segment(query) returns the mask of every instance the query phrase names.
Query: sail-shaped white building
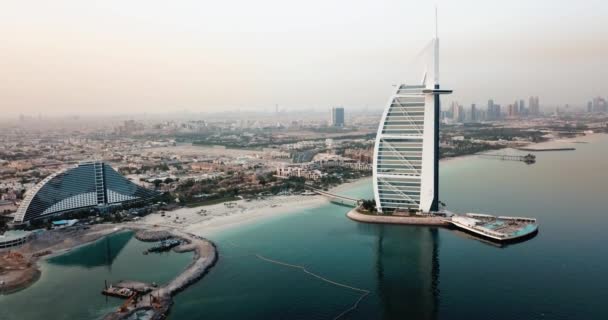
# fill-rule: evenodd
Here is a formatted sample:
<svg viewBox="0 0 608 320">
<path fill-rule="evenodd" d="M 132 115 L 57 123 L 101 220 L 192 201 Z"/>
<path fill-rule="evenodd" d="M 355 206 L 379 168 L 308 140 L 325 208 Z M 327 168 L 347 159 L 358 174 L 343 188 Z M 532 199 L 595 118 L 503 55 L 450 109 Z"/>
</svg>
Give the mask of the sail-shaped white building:
<svg viewBox="0 0 608 320">
<path fill-rule="evenodd" d="M 422 80 L 420 84 L 409 85 L 403 84 L 399 85 L 390 100 L 382 116 L 376 138 L 374 153 L 373 179 L 376 204 L 378 212 L 388 213 L 397 210 L 407 211 L 412 210 L 426 212 L 435 212 L 439 210 L 438 187 L 439 134 L 440 94 L 447 94 L 453 91 L 440 89 L 439 82 L 439 40 L 436 32 L 430 46 L 431 56 Z"/>
</svg>

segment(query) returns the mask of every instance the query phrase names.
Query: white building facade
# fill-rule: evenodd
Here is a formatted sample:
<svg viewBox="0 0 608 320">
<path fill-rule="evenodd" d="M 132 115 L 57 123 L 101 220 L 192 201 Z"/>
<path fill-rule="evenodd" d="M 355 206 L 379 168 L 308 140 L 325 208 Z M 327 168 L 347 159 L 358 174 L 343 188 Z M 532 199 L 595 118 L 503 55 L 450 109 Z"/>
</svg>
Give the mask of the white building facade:
<svg viewBox="0 0 608 320">
<path fill-rule="evenodd" d="M 382 116 L 376 138 L 373 169 L 374 193 L 378 212 L 385 213 L 414 210 L 427 213 L 439 211 L 438 183 L 439 137 L 440 95 L 452 91 L 439 89 L 438 55 L 439 41 L 436 35 L 431 44 L 432 58 L 427 67 L 423 81 L 417 85 L 399 85 L 391 98 Z"/>
</svg>

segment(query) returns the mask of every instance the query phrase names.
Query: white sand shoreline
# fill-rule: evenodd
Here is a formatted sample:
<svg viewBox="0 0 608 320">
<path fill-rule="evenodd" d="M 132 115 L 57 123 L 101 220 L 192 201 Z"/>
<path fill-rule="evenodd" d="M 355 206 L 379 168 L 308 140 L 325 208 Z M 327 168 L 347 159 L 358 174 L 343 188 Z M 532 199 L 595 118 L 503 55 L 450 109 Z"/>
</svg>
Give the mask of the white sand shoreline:
<svg viewBox="0 0 608 320">
<path fill-rule="evenodd" d="M 319 196 L 309 196 L 293 195 L 291 196 L 275 196 L 266 198 L 262 200 L 253 200 L 248 202 L 244 200 L 232 201 L 236 205 L 231 208 L 223 203 L 192 208 L 183 208 L 166 212 L 164 218 L 159 212 L 148 215 L 135 224 L 155 225 L 182 230 L 204 237 L 210 237 L 227 230 L 261 221 L 268 218 L 289 214 L 297 211 L 316 207 L 328 202 L 326 198 Z"/>
<path fill-rule="evenodd" d="M 296 212 L 318 207 L 329 202 L 329 199 L 319 195 L 309 196 L 295 195 L 275 196 L 265 198 L 261 200 L 253 200 L 249 201 L 241 200 L 229 202 L 235 204 L 232 208 L 223 203 L 192 208 L 183 208 L 166 212 L 164 217 L 158 212 L 149 215 L 140 220 L 136 224 L 154 225 L 178 229 L 201 236 L 210 237 L 227 230 L 259 222 L 269 218 L 288 215 Z M 345 183 L 330 189 L 330 192 L 339 193 L 358 184 L 371 182 L 371 177 L 367 177 Z"/>
</svg>

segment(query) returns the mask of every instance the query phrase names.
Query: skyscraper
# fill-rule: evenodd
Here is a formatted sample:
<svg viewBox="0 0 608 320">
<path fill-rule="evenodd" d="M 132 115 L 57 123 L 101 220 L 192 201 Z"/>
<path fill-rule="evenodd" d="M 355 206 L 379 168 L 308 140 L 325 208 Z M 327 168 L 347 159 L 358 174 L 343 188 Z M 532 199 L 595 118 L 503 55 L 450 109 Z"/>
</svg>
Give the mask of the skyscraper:
<svg viewBox="0 0 608 320">
<path fill-rule="evenodd" d="M 472 122 L 476 122 L 478 120 L 477 113 L 476 105 L 474 104 L 472 104 L 471 107 L 471 118 L 470 118 Z"/>
<path fill-rule="evenodd" d="M 536 116 L 540 114 L 539 105 L 539 98 L 534 96 L 531 96 L 529 99 L 529 106 L 530 114 Z"/>
<path fill-rule="evenodd" d="M 493 120 L 497 118 L 495 111 L 494 103 L 493 99 L 489 99 L 488 101 L 487 108 L 486 116 L 487 120 Z"/>
<path fill-rule="evenodd" d="M 440 94 L 451 93 L 451 90 L 441 90 L 439 84 L 439 40 L 436 34 L 432 41 L 432 60 L 421 83 L 414 85 L 401 84 L 397 88 L 383 114 L 377 133 L 374 154 L 374 191 L 377 208 L 379 212 L 389 212 L 397 210 L 419 210 L 423 212 L 439 211 L 438 188 L 439 132 Z"/>
<path fill-rule="evenodd" d="M 331 111 L 331 125 L 335 127 L 344 127 L 345 123 L 344 118 L 345 120 L 344 113 L 344 108 L 342 107 L 333 107 Z"/>
<path fill-rule="evenodd" d="M 457 123 L 463 122 L 465 117 L 464 110 L 463 106 L 458 103 L 459 102 L 454 101 L 451 105 L 452 113 L 452 118 L 454 122 L 459 122 Z"/>
<path fill-rule="evenodd" d="M 508 107 L 508 117 L 511 118 L 515 118 L 517 115 L 517 110 L 518 106 L 513 104 L 509 104 Z"/>
</svg>

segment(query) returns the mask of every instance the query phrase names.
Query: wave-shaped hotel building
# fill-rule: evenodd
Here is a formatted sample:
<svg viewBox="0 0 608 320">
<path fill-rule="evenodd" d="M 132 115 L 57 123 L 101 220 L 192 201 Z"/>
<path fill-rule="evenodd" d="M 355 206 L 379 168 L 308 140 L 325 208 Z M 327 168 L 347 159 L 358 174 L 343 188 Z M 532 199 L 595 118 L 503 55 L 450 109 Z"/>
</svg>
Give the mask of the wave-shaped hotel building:
<svg viewBox="0 0 608 320">
<path fill-rule="evenodd" d="M 18 224 L 67 212 L 86 208 L 101 207 L 151 199 L 159 195 L 157 191 L 147 189 L 133 183 L 116 171 L 109 165 L 100 161 L 81 162 L 76 166 L 61 170 L 47 177 L 27 192 L 15 215 L 14 222 Z"/>
</svg>

